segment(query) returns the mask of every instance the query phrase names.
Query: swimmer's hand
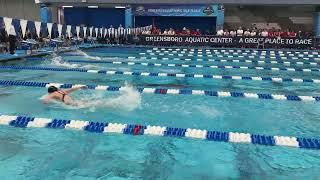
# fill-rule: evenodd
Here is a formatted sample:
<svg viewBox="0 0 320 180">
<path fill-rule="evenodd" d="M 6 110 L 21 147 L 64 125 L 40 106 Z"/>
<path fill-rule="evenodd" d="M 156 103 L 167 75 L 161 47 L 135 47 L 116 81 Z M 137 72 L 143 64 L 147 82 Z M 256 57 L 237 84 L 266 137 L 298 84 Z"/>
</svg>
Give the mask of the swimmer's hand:
<svg viewBox="0 0 320 180">
<path fill-rule="evenodd" d="M 69 89 L 63 90 L 66 94 L 69 94 L 77 90 L 83 89 L 87 89 L 88 87 L 86 85 L 82 85 L 80 86 L 74 87 Z"/>
<path fill-rule="evenodd" d="M 79 88 L 83 89 L 88 89 L 88 86 L 84 85 Z"/>
</svg>

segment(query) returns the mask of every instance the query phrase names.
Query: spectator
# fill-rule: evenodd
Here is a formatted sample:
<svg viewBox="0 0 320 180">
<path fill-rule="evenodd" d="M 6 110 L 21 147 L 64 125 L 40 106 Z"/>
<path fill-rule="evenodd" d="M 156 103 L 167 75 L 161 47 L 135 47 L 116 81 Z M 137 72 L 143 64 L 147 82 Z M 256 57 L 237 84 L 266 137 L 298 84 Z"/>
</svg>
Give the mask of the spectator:
<svg viewBox="0 0 320 180">
<path fill-rule="evenodd" d="M 256 31 L 254 29 L 252 32 L 251 30 L 250 36 L 252 36 L 252 37 L 257 35 Z"/>
<path fill-rule="evenodd" d="M 199 29 L 195 29 L 197 30 L 192 34 L 196 36 L 201 36 L 202 34 Z"/>
<path fill-rule="evenodd" d="M 282 31 L 280 34 L 281 37 L 288 37 L 289 30 L 285 31 Z"/>
<path fill-rule="evenodd" d="M 223 29 L 221 29 L 217 31 L 217 36 L 223 36 L 224 34 L 224 33 Z"/>
<path fill-rule="evenodd" d="M 290 33 L 289 31 L 289 37 L 294 37 L 292 38 L 296 37 L 297 34 L 295 32 L 291 31 Z"/>
<path fill-rule="evenodd" d="M 4 24 L 0 24 L 0 53 L 3 53 L 7 51 L 7 44 L 8 38 L 7 33 L 6 33 Z"/>
<path fill-rule="evenodd" d="M 236 32 L 237 36 L 242 36 L 244 32 L 243 33 L 242 26 L 241 28 L 240 26 Z"/>
<path fill-rule="evenodd" d="M 262 38 L 263 37 L 267 37 L 269 33 L 267 33 L 269 32 L 264 29 L 261 33 Z"/>
<path fill-rule="evenodd" d="M 168 32 L 168 35 L 175 35 L 175 32 L 171 27 Z"/>
<path fill-rule="evenodd" d="M 271 28 L 268 32 L 268 35 L 266 36 L 270 37 L 274 37 L 276 35 L 274 34 L 275 30 L 274 27 L 272 30 Z"/>
<path fill-rule="evenodd" d="M 244 36 L 250 36 L 251 34 L 249 29 L 248 29 L 244 32 Z"/>
<path fill-rule="evenodd" d="M 302 38 L 303 36 L 302 32 L 300 31 L 298 31 L 297 36 L 298 38 Z"/>
<path fill-rule="evenodd" d="M 274 37 L 279 37 L 280 39 L 281 35 L 281 30 L 279 29 L 274 32 Z"/>
<path fill-rule="evenodd" d="M 165 32 L 164 30 L 163 35 L 168 35 L 168 29 L 165 29 Z"/>
<path fill-rule="evenodd" d="M 231 30 L 230 32 L 230 36 L 235 37 L 237 35 L 236 31 Z"/>
<path fill-rule="evenodd" d="M 223 34 L 225 36 L 229 36 L 230 34 L 228 30 L 225 30 Z"/>
</svg>

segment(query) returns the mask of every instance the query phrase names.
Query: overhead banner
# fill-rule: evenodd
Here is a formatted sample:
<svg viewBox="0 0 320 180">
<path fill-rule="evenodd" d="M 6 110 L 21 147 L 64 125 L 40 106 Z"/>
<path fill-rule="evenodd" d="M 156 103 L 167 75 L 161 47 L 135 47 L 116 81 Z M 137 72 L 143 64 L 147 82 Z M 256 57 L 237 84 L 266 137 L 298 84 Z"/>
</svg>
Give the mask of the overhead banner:
<svg viewBox="0 0 320 180">
<path fill-rule="evenodd" d="M 8 33 L 9 32 L 12 24 L 12 18 L 3 17 L 3 20 L 5 25 L 5 29 Z"/>
<path fill-rule="evenodd" d="M 41 26 L 41 22 L 35 21 L 35 26 L 36 32 L 38 37 L 40 38 Z"/>
<path fill-rule="evenodd" d="M 26 20 L 21 19 L 20 22 L 21 29 L 23 38 L 24 38 L 26 34 L 27 24 L 28 21 Z"/>
<path fill-rule="evenodd" d="M 71 25 L 67 25 L 67 30 L 66 28 L 67 35 L 70 39 L 71 37 Z"/>
<path fill-rule="evenodd" d="M 85 34 L 83 34 L 85 38 L 87 35 L 87 27 L 83 27 L 83 32 Z"/>
<path fill-rule="evenodd" d="M 89 34 L 90 36 L 88 37 L 92 37 L 93 31 L 93 27 L 90 27 L 89 30 Z"/>
<path fill-rule="evenodd" d="M 280 38 L 274 37 L 276 38 L 270 37 L 232 37 L 210 36 L 171 36 L 153 35 L 148 36 L 139 36 L 139 43 L 145 45 L 163 45 L 186 46 L 190 46 L 188 45 L 197 46 L 204 46 L 227 47 L 244 47 L 246 46 L 255 47 L 259 46 L 265 48 L 274 48 L 278 47 L 287 48 L 309 48 L 315 46 L 315 42 L 313 38 Z"/>
<path fill-rule="evenodd" d="M 51 39 L 52 29 L 53 24 L 51 23 L 47 23 L 47 27 L 49 36 Z"/>
<path fill-rule="evenodd" d="M 98 35 L 98 28 L 95 28 L 95 36 L 97 39 Z"/>
<path fill-rule="evenodd" d="M 218 11 L 222 10 L 221 9 L 219 5 L 147 5 L 145 6 L 138 6 L 134 8 L 133 14 L 136 16 L 199 16 L 212 16 L 214 17 L 218 15 Z"/>
<path fill-rule="evenodd" d="M 62 31 L 63 25 L 61 24 L 59 24 L 57 25 L 58 29 L 58 32 L 60 39 L 62 35 Z"/>
<path fill-rule="evenodd" d="M 80 34 L 80 26 L 76 26 L 76 30 L 77 38 L 79 38 Z"/>
</svg>

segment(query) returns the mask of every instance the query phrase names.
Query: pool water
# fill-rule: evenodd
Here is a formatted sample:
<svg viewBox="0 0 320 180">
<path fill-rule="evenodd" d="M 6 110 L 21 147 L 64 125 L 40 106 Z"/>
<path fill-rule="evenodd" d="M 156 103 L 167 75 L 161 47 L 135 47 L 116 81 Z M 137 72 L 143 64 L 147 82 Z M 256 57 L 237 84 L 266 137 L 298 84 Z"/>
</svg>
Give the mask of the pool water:
<svg viewBox="0 0 320 180">
<path fill-rule="evenodd" d="M 222 79 L 113 75 L 78 72 L 0 69 L 1 80 L 14 80 L 63 83 L 126 86 L 126 90 L 122 92 L 110 92 L 90 90 L 83 90 L 76 92 L 71 96 L 84 102 L 93 102 L 88 107 L 72 108 L 56 103 L 43 105 L 40 98 L 47 93 L 45 88 L 9 86 L 0 86 L 0 114 L 21 115 L 50 118 L 54 118 L 162 126 L 260 134 L 318 138 L 320 126 L 320 110 L 319 103 L 314 101 L 308 102 L 235 98 L 224 98 L 204 96 L 141 94 L 137 92 L 136 87 L 156 87 L 261 93 L 303 95 L 319 95 L 319 83 L 256 81 Z M 276 146 L 261 146 L 249 144 L 237 144 L 180 138 L 149 136 L 133 136 L 114 134 L 98 134 L 81 131 L 71 131 L 34 128 L 15 128 L 7 126 L 0 126 L 1 135 L 0 162 L 0 172 L 2 179 L 241 179 L 264 179 L 277 178 L 284 179 L 309 177 L 316 180 L 320 175 L 320 151 Z M 273 61 L 306 62 L 318 62 L 320 55 L 316 52 L 265 51 L 241 50 L 233 52 L 222 49 L 208 51 L 195 49 L 177 50 L 144 48 L 106 47 L 58 54 L 42 58 L 32 58 L 14 62 L 2 63 L 2 65 L 49 67 L 80 68 L 99 70 L 205 74 L 244 76 L 260 76 L 288 78 L 320 79 L 320 72 L 299 72 L 249 69 L 223 69 L 135 65 L 102 63 L 90 63 L 86 61 L 155 63 L 168 64 L 216 65 L 220 66 L 279 67 L 318 69 L 320 65 L 300 64 L 292 63 L 288 65 L 284 64 L 206 61 L 208 60 L 243 59 L 260 60 Z M 71 60 L 83 60 L 87 62 L 75 62 Z"/>
</svg>

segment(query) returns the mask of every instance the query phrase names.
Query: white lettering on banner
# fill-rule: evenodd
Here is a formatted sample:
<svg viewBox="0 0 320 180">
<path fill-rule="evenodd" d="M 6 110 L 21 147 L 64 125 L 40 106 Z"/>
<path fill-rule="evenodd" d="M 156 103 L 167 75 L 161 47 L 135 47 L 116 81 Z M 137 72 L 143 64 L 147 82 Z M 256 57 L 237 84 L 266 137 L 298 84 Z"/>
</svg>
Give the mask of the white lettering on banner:
<svg viewBox="0 0 320 180">
<path fill-rule="evenodd" d="M 145 36 L 145 41 L 148 42 L 157 42 L 159 43 L 164 42 L 168 42 L 186 44 L 217 44 L 215 45 L 223 44 L 228 45 L 235 44 L 233 45 L 242 44 L 259 44 L 263 43 L 267 45 L 280 45 L 301 46 L 312 46 L 313 44 L 313 40 L 312 38 L 306 39 L 301 38 L 303 39 L 297 38 L 299 39 L 291 38 L 275 38 L 269 37 L 271 38 L 265 37 L 267 38 L 261 37 L 227 37 L 207 36 Z"/>
<path fill-rule="evenodd" d="M 187 37 L 185 40 L 185 42 L 192 43 L 206 42 L 207 44 L 209 41 L 209 37 Z"/>
<path fill-rule="evenodd" d="M 148 9 L 147 12 L 152 13 L 191 13 L 189 12 L 196 13 L 200 13 L 203 11 L 200 9 L 176 9 L 170 8 L 168 9 Z"/>
<path fill-rule="evenodd" d="M 266 38 L 265 41 L 265 43 L 272 44 L 285 44 L 285 40 L 280 38 Z"/>
<path fill-rule="evenodd" d="M 210 42 L 215 43 L 232 43 L 233 41 L 233 39 L 231 38 L 220 38 L 214 37 L 216 38 L 210 38 Z"/>
<path fill-rule="evenodd" d="M 146 40 L 147 41 L 162 42 L 182 42 L 183 40 L 183 38 L 181 37 L 173 37 L 163 36 L 159 37 L 161 36 L 149 37 L 147 35 Z"/>
<path fill-rule="evenodd" d="M 306 45 L 312 45 L 312 39 L 297 39 L 295 40 L 295 44 L 301 45 L 299 44 Z"/>
</svg>

